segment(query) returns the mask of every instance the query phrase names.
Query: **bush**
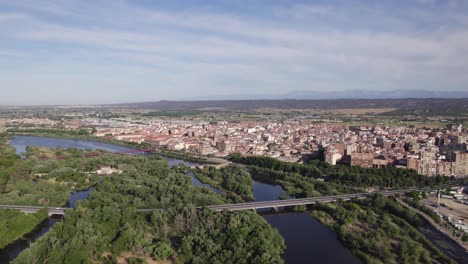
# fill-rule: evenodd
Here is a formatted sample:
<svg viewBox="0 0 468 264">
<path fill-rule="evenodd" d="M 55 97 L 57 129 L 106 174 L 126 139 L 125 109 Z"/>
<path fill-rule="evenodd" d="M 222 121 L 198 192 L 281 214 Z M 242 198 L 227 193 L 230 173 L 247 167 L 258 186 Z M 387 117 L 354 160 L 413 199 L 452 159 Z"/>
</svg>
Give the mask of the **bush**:
<svg viewBox="0 0 468 264">
<path fill-rule="evenodd" d="M 154 245 L 154 249 L 151 256 L 157 260 L 166 260 L 170 258 L 173 254 L 174 252 L 171 246 L 171 245 L 168 244 L 163 242 L 158 242 Z"/>
</svg>

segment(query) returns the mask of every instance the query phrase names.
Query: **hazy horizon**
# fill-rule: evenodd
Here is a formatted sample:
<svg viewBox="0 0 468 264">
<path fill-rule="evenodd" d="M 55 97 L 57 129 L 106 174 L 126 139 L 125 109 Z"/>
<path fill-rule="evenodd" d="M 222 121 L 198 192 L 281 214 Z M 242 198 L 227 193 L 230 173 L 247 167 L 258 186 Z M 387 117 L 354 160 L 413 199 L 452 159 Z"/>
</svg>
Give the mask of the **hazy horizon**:
<svg viewBox="0 0 468 264">
<path fill-rule="evenodd" d="M 338 91 L 408 91 L 421 90 L 435 93 L 449 91 L 465 93 L 468 83 L 468 2 L 460 0 L 358 1 L 246 1 L 133 1 L 49 1 L 38 4 L 34 1 L 0 1 L 0 68 L 1 88 L 0 105 L 82 105 L 207 98 L 230 99 L 259 96 L 272 97 L 298 93 L 331 93 Z"/>
</svg>

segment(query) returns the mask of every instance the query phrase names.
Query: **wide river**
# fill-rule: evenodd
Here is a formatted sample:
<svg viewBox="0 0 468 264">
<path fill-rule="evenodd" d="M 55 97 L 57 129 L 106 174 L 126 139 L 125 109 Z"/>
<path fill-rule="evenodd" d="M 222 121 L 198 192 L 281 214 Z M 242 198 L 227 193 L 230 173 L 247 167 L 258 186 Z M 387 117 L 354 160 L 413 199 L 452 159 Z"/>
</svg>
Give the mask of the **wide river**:
<svg viewBox="0 0 468 264">
<path fill-rule="evenodd" d="M 278 230 L 285 240 L 287 248 L 285 252 L 284 257 L 286 263 L 347 263 L 351 264 L 356 263 L 362 263 L 354 255 L 339 242 L 335 233 L 313 218 L 307 213 L 279 213 L 281 214 L 264 216 L 265 220 Z M 60 147 L 65 148 L 94 149 L 100 149 L 112 152 L 131 150 L 131 148 L 110 144 L 86 140 L 72 139 L 52 138 L 29 136 L 17 136 L 9 143 L 16 148 L 17 155 L 25 152 L 27 146 L 40 146 L 52 148 Z M 24 239 L 19 240 L 0 251 L 0 263 L 7 263 L 13 259 L 24 249 L 28 247 L 29 241 L 33 241 L 37 239 L 47 232 L 58 220 L 48 220 L 37 229 L 30 234 L 26 235 Z M 277 200 L 283 190 L 281 186 L 254 181 L 254 196 L 257 201 Z M 74 192 L 70 194 L 69 206 L 74 207 L 77 201 L 86 199 L 93 188 L 84 191 Z M 194 165 L 193 163 L 171 158 L 167 158 L 169 166 L 180 164 L 184 164 L 188 166 Z M 219 192 L 218 190 L 208 185 L 202 183 L 190 173 L 193 184 L 211 189 L 215 192 Z"/>
</svg>

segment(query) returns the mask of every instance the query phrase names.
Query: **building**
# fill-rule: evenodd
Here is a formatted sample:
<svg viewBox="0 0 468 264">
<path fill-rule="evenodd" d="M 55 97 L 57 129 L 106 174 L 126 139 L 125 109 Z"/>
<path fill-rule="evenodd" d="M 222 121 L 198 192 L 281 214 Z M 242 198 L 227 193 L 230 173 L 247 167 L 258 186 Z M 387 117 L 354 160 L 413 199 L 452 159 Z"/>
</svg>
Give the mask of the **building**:
<svg viewBox="0 0 468 264">
<path fill-rule="evenodd" d="M 368 168 L 372 168 L 373 166 L 373 161 L 374 155 L 371 153 L 352 153 L 350 156 L 350 165 L 354 166 L 358 166 Z"/>
</svg>

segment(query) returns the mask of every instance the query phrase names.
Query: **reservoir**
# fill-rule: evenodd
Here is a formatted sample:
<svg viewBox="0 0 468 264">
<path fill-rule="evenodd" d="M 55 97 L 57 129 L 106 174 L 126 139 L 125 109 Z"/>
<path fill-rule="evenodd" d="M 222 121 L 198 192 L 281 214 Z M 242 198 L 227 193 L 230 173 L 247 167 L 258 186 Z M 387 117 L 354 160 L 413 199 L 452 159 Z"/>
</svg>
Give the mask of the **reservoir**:
<svg viewBox="0 0 468 264">
<path fill-rule="evenodd" d="M 283 214 L 263 216 L 265 220 L 278 230 L 285 240 L 287 248 L 285 252 L 284 257 L 286 263 L 362 263 L 351 252 L 340 243 L 335 233 L 313 218 L 307 213 L 287 213 Z M 55 148 L 59 146 L 63 148 L 94 149 L 100 149 L 111 152 L 125 151 L 133 149 L 117 145 L 87 140 L 40 137 L 32 136 L 17 136 L 9 143 L 16 148 L 17 155 L 25 152 L 27 146 L 41 146 L 51 148 Z M 56 222 L 56 220 L 48 220 L 39 227 L 33 232 L 25 236 L 25 239 L 21 239 L 10 245 L 0 252 L 0 263 L 7 263 L 13 259 L 24 249 L 28 247 L 29 241 L 33 241 L 37 239 L 47 232 Z M 285 193 L 280 185 L 272 185 L 256 181 L 254 181 L 254 196 L 257 201 L 277 200 L 280 195 Z M 69 202 L 70 207 L 75 207 L 76 201 L 87 199 L 93 188 L 92 187 L 87 190 L 71 192 Z M 219 190 L 201 182 L 195 178 L 193 174 L 189 173 L 192 179 L 193 184 L 210 189 L 219 194 Z M 171 158 L 166 158 L 170 166 L 181 164 L 188 166 L 195 165 L 193 163 Z"/>
</svg>

